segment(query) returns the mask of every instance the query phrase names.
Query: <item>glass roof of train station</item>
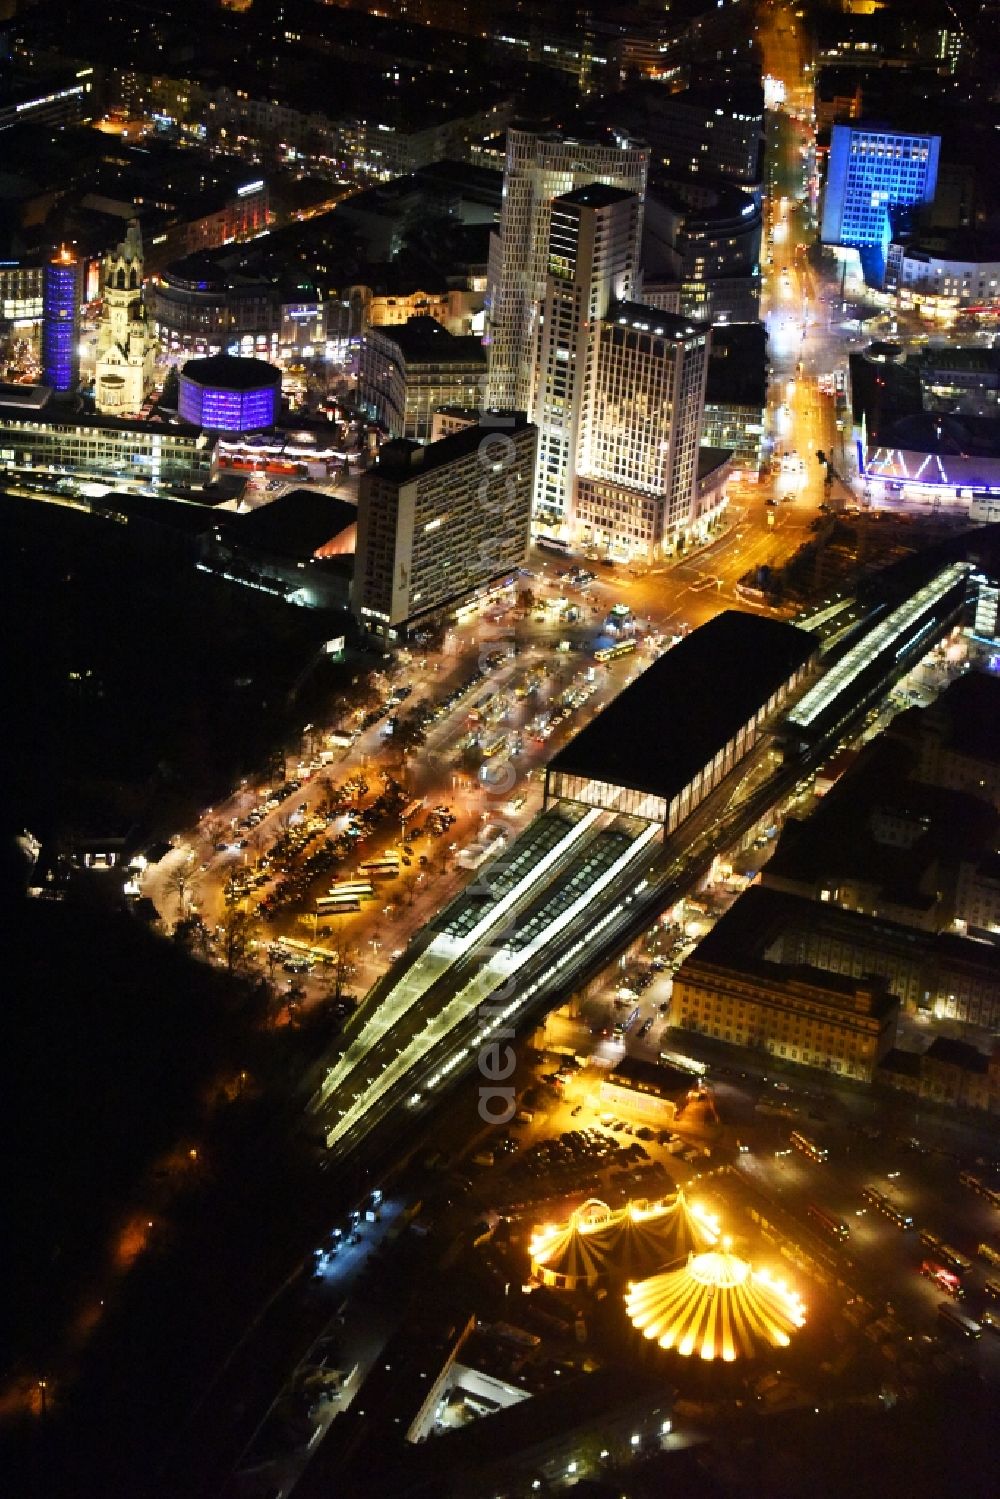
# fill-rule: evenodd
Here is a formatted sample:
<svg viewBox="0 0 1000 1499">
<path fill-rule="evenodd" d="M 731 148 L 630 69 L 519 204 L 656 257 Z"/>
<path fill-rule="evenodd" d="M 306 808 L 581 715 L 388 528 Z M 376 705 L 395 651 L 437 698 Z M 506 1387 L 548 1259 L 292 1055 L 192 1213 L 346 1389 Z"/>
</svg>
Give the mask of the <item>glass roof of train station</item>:
<svg viewBox="0 0 1000 1499">
<path fill-rule="evenodd" d="M 511 933 L 509 941 L 505 944 L 510 951 L 515 952 L 525 948 L 585 891 L 601 877 L 634 841 L 639 824 L 635 824 L 628 831 L 623 823 L 617 823 L 613 828 L 598 834 L 581 852 L 580 856 L 550 891 L 547 899 Z"/>
<path fill-rule="evenodd" d="M 568 829 L 584 815 L 584 807 L 561 805 L 549 809 L 515 843 L 506 856 L 486 866 L 484 872 L 446 911 L 446 919 L 440 930 L 448 936 L 459 939 L 467 937 L 488 911 L 510 893 L 531 869 L 551 852 L 565 836 Z"/>
<path fill-rule="evenodd" d="M 923 615 L 969 572 L 968 563 L 954 563 L 945 568 L 878 624 L 842 657 L 801 699 L 788 715 L 788 723 L 804 729 L 812 725 L 823 713 L 861 674 L 870 664 L 917 625 Z"/>
</svg>

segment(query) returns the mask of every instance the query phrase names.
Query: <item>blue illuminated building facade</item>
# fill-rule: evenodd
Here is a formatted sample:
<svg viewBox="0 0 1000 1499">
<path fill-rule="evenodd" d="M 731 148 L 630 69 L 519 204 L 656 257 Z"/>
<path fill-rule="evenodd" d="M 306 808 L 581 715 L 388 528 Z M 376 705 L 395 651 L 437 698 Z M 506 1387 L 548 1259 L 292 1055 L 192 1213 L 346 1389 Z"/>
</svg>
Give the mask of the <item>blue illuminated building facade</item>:
<svg viewBox="0 0 1000 1499">
<path fill-rule="evenodd" d="M 79 383 L 80 310 L 82 298 L 82 263 L 69 251 L 63 250 L 45 265 L 43 273 L 42 356 L 43 383 L 57 393 L 67 393 L 75 391 Z"/>
<path fill-rule="evenodd" d="M 236 433 L 265 429 L 274 425 L 280 412 L 281 377 L 279 370 L 264 361 L 220 355 L 188 361 L 180 374 L 178 412 L 182 419 L 208 430 Z"/>
<path fill-rule="evenodd" d="M 862 121 L 833 125 L 824 200 L 821 237 L 824 244 L 847 246 L 880 254 L 883 264 L 890 237 L 889 208 L 932 201 L 935 192 L 941 140 L 939 136 L 898 131 L 881 124 Z"/>
</svg>

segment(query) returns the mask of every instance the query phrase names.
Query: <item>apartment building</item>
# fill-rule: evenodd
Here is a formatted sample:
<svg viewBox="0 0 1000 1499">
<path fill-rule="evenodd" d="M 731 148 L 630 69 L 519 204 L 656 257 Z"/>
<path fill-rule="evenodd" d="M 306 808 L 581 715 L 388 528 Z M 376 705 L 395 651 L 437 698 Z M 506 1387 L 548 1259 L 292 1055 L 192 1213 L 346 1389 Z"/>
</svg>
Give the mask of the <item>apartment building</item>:
<svg viewBox="0 0 1000 1499">
<path fill-rule="evenodd" d="M 442 405 L 480 406 L 487 364 L 481 341 L 473 335 L 454 336 L 432 316 L 423 315 L 410 318 L 399 326 L 369 329 L 363 337 L 359 361 L 358 404 L 393 437 L 421 442 L 431 441 L 434 411 Z"/>
<path fill-rule="evenodd" d="M 405 439 L 384 444 L 377 464 L 361 478 L 352 609 L 364 628 L 386 645 L 399 643 L 421 625 L 438 619 L 513 574 L 527 552 L 537 431 L 524 414 L 489 412 L 478 422 L 426 446 Z"/>
</svg>

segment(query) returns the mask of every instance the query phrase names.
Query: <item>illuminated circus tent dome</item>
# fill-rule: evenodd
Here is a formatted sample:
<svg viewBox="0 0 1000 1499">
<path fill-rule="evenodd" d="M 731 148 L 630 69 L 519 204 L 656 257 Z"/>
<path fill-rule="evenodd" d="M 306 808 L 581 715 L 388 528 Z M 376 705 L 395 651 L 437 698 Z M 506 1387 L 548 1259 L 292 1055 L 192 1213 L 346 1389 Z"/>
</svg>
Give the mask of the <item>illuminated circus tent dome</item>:
<svg viewBox="0 0 1000 1499">
<path fill-rule="evenodd" d="M 661 1202 L 634 1201 L 615 1211 L 597 1199 L 588 1200 L 562 1224 L 547 1225 L 535 1231 L 530 1248 L 532 1272 L 548 1285 L 571 1290 L 592 1286 L 610 1278 L 628 1279 L 643 1276 L 695 1250 L 706 1249 L 718 1240 L 719 1226 L 704 1210 L 688 1202 L 682 1191 Z"/>
<path fill-rule="evenodd" d="M 748 1262 L 724 1249 L 693 1255 L 685 1265 L 633 1285 L 626 1296 L 626 1311 L 633 1325 L 662 1348 L 687 1356 L 697 1352 L 702 1359 L 730 1361 L 754 1356 L 763 1346 L 786 1347 L 794 1331 L 804 1325 L 805 1309 L 797 1294 L 765 1270 L 754 1270 Z"/>
</svg>

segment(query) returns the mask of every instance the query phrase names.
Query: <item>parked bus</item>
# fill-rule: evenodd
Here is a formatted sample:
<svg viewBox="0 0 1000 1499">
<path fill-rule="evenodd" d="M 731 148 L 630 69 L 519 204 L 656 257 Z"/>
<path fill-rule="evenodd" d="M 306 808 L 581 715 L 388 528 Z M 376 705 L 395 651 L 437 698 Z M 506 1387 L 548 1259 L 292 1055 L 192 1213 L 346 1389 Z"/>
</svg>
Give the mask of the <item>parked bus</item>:
<svg viewBox="0 0 1000 1499">
<path fill-rule="evenodd" d="M 418 814 L 425 804 L 425 799 L 421 797 L 410 801 L 402 811 L 400 815 L 401 822 L 405 824 Z"/>
<path fill-rule="evenodd" d="M 375 893 L 371 882 L 367 880 L 347 880 L 335 882 L 328 891 L 329 896 L 348 895 L 353 895 L 361 899 L 373 899 Z"/>
<path fill-rule="evenodd" d="M 316 902 L 316 913 L 318 917 L 323 917 L 341 914 L 355 913 L 361 911 L 361 900 L 359 896 L 347 894 L 320 896 Z"/>
<path fill-rule="evenodd" d="M 659 1060 L 663 1063 L 679 1070 L 691 1073 L 699 1077 L 705 1077 L 708 1072 L 708 1065 L 682 1054 L 663 1050 L 659 1055 Z"/>
<path fill-rule="evenodd" d="M 1000 1283 L 993 1280 L 986 1280 L 984 1283 L 984 1290 L 986 1295 L 991 1299 L 1000 1301 Z"/>
<path fill-rule="evenodd" d="M 390 877 L 397 876 L 399 872 L 399 857 L 390 855 L 364 862 L 359 865 L 359 873 L 369 878 Z"/>
<path fill-rule="evenodd" d="M 487 714 L 494 703 L 497 696 L 496 691 L 490 691 L 480 698 L 470 709 L 468 715 L 469 723 L 478 724 L 486 721 Z"/>
<path fill-rule="evenodd" d="M 982 1328 L 980 1324 L 949 1303 L 939 1303 L 938 1312 L 940 1318 L 965 1337 L 971 1339 L 978 1339 L 982 1334 Z"/>
<path fill-rule="evenodd" d="M 913 1228 L 913 1220 L 911 1216 L 900 1209 L 875 1187 L 869 1186 L 863 1189 L 862 1194 L 863 1199 L 886 1217 L 899 1229 L 905 1231 Z"/>
<path fill-rule="evenodd" d="M 993 1244 L 988 1241 L 984 1241 L 978 1245 L 978 1255 L 989 1264 L 1000 1267 L 1000 1250 Z"/>
<path fill-rule="evenodd" d="M 822 1208 L 815 1204 L 810 1203 L 807 1207 L 807 1213 L 812 1222 L 829 1237 L 839 1242 L 845 1241 L 850 1235 L 850 1230 L 847 1224 Z"/>
<path fill-rule="evenodd" d="M 959 1176 L 960 1183 L 980 1195 L 994 1207 L 1000 1207 L 1000 1189 L 992 1187 L 975 1174 L 969 1171 L 962 1171 Z"/>
<path fill-rule="evenodd" d="M 481 745 L 481 752 L 484 758 L 489 759 L 505 751 L 509 745 L 509 736 L 504 732 L 497 732 L 488 736 Z"/>
<path fill-rule="evenodd" d="M 537 544 L 540 549 L 551 551 L 563 555 L 568 555 L 569 551 L 569 546 L 568 542 L 560 538 L 540 534 L 537 538 Z"/>
<path fill-rule="evenodd" d="M 961 1275 L 972 1269 L 972 1262 L 968 1257 L 944 1242 L 930 1230 L 922 1230 L 919 1236 L 922 1244 L 936 1253 L 948 1268 Z"/>
<path fill-rule="evenodd" d="M 947 1295 L 955 1299 L 963 1299 L 965 1294 L 959 1276 L 935 1260 L 928 1260 L 922 1262 L 920 1268 L 920 1274 L 929 1279 L 942 1291 Z"/>
<path fill-rule="evenodd" d="M 611 646 L 599 648 L 594 653 L 594 660 L 604 663 L 634 653 L 637 648 L 637 642 L 633 637 L 621 641 Z"/>
<path fill-rule="evenodd" d="M 970 1258 L 949 1244 L 941 1243 L 938 1248 L 938 1253 L 947 1265 L 958 1274 L 968 1273 L 972 1268 L 972 1262 Z"/>
<path fill-rule="evenodd" d="M 827 1148 L 821 1146 L 799 1131 L 795 1131 L 790 1134 L 789 1141 L 794 1148 L 811 1160 L 818 1163 L 826 1163 L 828 1156 Z"/>
</svg>

